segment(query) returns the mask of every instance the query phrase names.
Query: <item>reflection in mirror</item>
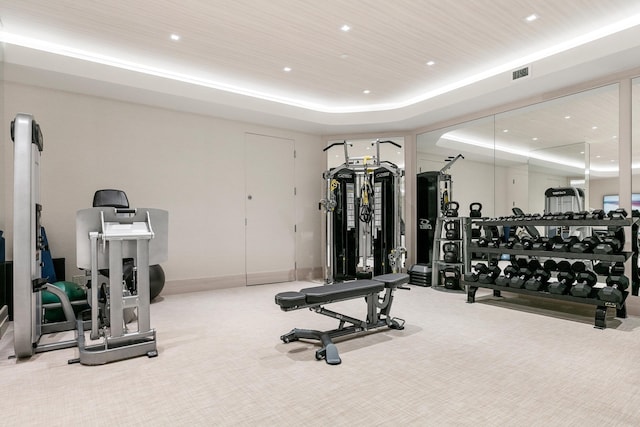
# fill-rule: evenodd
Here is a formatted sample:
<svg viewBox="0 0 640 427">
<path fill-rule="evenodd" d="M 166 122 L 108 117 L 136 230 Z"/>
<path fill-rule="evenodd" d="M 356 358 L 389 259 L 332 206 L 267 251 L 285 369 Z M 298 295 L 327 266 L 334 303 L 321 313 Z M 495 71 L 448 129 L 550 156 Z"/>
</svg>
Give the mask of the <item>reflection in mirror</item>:
<svg viewBox="0 0 640 427">
<path fill-rule="evenodd" d="M 546 189 L 557 187 L 577 187 L 585 192 L 584 209 L 603 209 L 603 195 L 607 192 L 616 191 L 617 185 L 618 157 L 617 135 L 618 129 L 618 85 L 614 84 L 533 105 L 497 115 L 495 133 L 496 163 L 508 168 L 507 184 L 510 188 L 504 193 L 511 204 L 520 205 L 524 212 L 543 213 L 547 202 L 545 194 Z"/>
<path fill-rule="evenodd" d="M 417 140 L 417 168 L 418 174 L 426 172 L 438 172 L 446 166 L 449 158 L 454 158 L 460 154 L 464 157 L 459 159 L 445 171 L 451 176 L 451 184 L 447 191 L 448 199 L 460 203 L 460 216 L 469 216 L 469 207 L 471 203 L 482 203 L 482 216 L 495 216 L 494 183 L 494 118 L 491 116 L 450 127 L 418 135 Z"/>
<path fill-rule="evenodd" d="M 632 208 L 640 210 L 640 77 L 639 77 L 632 80 L 632 163 L 632 192 L 634 195 L 632 198 Z"/>
<path fill-rule="evenodd" d="M 387 138 L 371 140 L 330 141 L 325 151 L 327 155 L 327 169 L 323 175 L 325 182 L 324 199 L 320 202 L 326 215 L 326 247 L 325 278 L 328 283 L 367 278 L 379 275 L 398 272 L 404 265 L 405 256 L 404 201 L 404 138 Z"/>
<path fill-rule="evenodd" d="M 589 170 L 589 151 L 590 145 L 585 143 L 578 143 L 557 147 L 535 150 L 529 153 L 528 172 L 528 205 L 530 213 L 545 213 L 552 212 L 581 211 L 587 209 L 586 202 L 588 200 L 589 174 L 584 173 Z M 560 205 L 553 203 L 547 195 L 548 190 L 554 188 L 576 188 L 581 196 L 576 199 L 575 203 Z"/>
</svg>

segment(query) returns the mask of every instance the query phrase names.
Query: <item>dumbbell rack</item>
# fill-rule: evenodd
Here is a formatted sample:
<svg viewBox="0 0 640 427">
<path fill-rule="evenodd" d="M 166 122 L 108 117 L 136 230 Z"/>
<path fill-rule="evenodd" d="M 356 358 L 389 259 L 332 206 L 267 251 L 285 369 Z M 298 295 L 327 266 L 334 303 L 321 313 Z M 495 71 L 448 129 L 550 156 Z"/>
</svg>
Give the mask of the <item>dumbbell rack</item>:
<svg viewBox="0 0 640 427">
<path fill-rule="evenodd" d="M 499 257 L 503 254 L 542 258 L 557 258 L 583 260 L 617 262 L 626 262 L 633 254 L 638 252 L 638 225 L 637 218 L 629 218 L 625 219 L 577 220 L 545 220 L 541 219 L 529 220 L 520 219 L 506 220 L 471 220 L 481 226 L 504 226 L 508 227 L 525 226 L 608 226 L 631 227 L 632 252 L 624 252 L 616 254 L 602 254 L 525 250 L 521 249 L 495 248 L 474 246 L 471 250 L 476 253 L 485 253 L 490 259 L 492 255 Z M 463 281 L 467 292 L 467 303 L 474 303 L 477 289 L 482 288 L 493 289 L 493 296 L 500 297 L 502 291 L 537 297 L 566 301 L 596 306 L 594 327 L 601 329 L 606 328 L 606 311 L 608 307 L 616 309 L 616 317 L 626 318 L 626 299 L 629 293 L 626 289 L 623 293 L 624 298 L 621 303 L 606 302 L 596 298 L 582 298 L 569 295 L 552 294 L 546 291 L 536 291 L 493 284 Z M 635 262 L 632 266 L 631 278 L 633 295 L 638 295 L 638 268 Z"/>
<path fill-rule="evenodd" d="M 433 247 L 432 274 L 432 286 L 436 287 L 441 285 L 440 280 L 440 275 L 443 270 L 448 267 L 454 267 L 458 268 L 460 275 L 460 285 L 464 290 L 463 275 L 471 269 L 471 259 L 468 252 L 469 242 L 471 234 L 471 222 L 469 217 L 438 217 L 436 221 L 436 230 Z M 443 244 L 449 242 L 457 244 L 459 257 L 458 262 L 448 262 L 443 259 L 443 252 L 442 248 Z M 452 221 L 458 221 L 459 231 L 459 239 L 447 239 L 445 236 L 445 224 Z"/>
</svg>

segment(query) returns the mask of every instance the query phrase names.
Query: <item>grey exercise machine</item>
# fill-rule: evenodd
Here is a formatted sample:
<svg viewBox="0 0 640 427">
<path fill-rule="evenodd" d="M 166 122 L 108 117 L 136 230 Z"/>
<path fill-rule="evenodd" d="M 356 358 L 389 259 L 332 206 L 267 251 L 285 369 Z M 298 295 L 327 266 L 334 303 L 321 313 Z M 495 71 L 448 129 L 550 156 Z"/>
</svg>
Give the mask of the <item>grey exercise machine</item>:
<svg viewBox="0 0 640 427">
<path fill-rule="evenodd" d="M 331 339 L 384 327 L 401 330 L 404 328 L 404 320 L 391 317 L 390 313 L 395 289 L 410 289 L 402 286 L 408 282 L 410 277 L 406 274 L 397 273 L 376 276 L 372 279 L 367 279 L 302 289 L 297 292 L 283 292 L 275 295 L 275 302 L 285 312 L 305 308 L 320 314 L 340 320 L 338 328 L 330 331 L 321 331 L 296 328 L 281 336 L 281 340 L 286 343 L 303 339 L 307 339 L 321 341 L 322 347 L 314 353 L 317 360 L 325 360 L 327 364 L 334 365 L 342 363 L 337 348 Z M 366 319 L 362 320 L 327 309 L 323 305 L 346 300 L 363 298 L 364 297 L 367 307 Z M 348 322 L 352 326 L 345 326 Z"/>
<path fill-rule="evenodd" d="M 152 356 L 157 354 L 155 332 L 150 326 L 149 313 L 149 263 L 155 264 L 167 259 L 167 241 L 168 213 L 158 209 L 136 209 L 94 208 L 78 212 L 76 227 L 77 233 L 78 267 L 86 269 L 91 279 L 91 320 L 84 320 L 82 312 L 76 320 L 74 305 L 79 304 L 86 306 L 87 300 L 70 302 L 64 291 L 48 282 L 41 269 L 43 242 L 42 238 L 39 170 L 43 141 L 42 132 L 32 115 L 20 113 L 11 124 L 11 137 L 14 142 L 14 215 L 13 252 L 14 348 L 16 358 L 26 358 L 40 352 L 78 346 L 81 357 L 69 361 L 92 365 L 101 364 L 145 354 Z M 137 281 L 133 290 L 123 288 L 122 261 L 124 257 L 133 259 L 137 270 Z M 75 338 L 62 341 L 41 340 L 45 335 L 76 330 Z M 43 314 L 46 308 L 62 308 L 63 321 L 45 321 Z M 42 304 L 42 291 L 47 291 L 59 298 L 59 303 Z M 130 312 L 137 317 L 137 330 L 129 331 L 132 327 L 125 323 L 125 312 Z M 108 283 L 99 286 L 98 272 L 101 268 L 110 270 Z M 85 328 L 91 326 L 90 340 L 101 340 L 98 345 L 85 345 Z"/>
<path fill-rule="evenodd" d="M 380 144 L 390 144 L 401 147 L 393 141 L 375 141 L 375 156 L 349 157 L 349 142 L 333 143 L 324 149 L 325 152 L 335 146 L 343 146 L 345 160 L 343 164 L 324 172 L 323 177 L 326 181 L 325 196 L 319 203 L 326 213 L 326 244 L 327 248 L 325 270 L 326 284 L 348 280 L 370 278 L 374 275 L 394 273 L 399 272 L 405 252 L 401 238 L 403 231 L 401 226 L 400 205 L 400 186 L 404 171 L 393 163 L 380 160 Z"/>
<path fill-rule="evenodd" d="M 85 270 L 90 279 L 91 326 L 88 343 L 86 340 L 83 321 L 77 321 L 79 358 L 70 360 L 69 363 L 77 362 L 88 365 L 97 365 L 144 355 L 151 357 L 157 356 L 156 335 L 150 324 L 150 304 L 149 265 L 158 264 L 168 259 L 168 212 L 160 209 L 138 208 L 97 207 L 78 211 L 76 218 L 76 243 L 78 268 Z M 137 272 L 134 289 L 129 289 L 123 279 L 123 259 L 132 259 Z M 127 322 L 128 314 L 135 310 L 137 325 Z M 109 271 L 107 280 L 99 273 L 105 269 Z"/>
<path fill-rule="evenodd" d="M 14 177 L 13 254 L 14 348 L 16 357 L 21 358 L 31 357 L 35 353 L 64 348 L 75 347 L 76 339 L 46 343 L 41 343 L 41 338 L 47 334 L 72 330 L 76 327 L 75 315 L 72 305 L 64 291 L 48 283 L 47 278 L 42 278 L 41 261 L 41 253 L 43 246 L 41 231 L 40 177 L 39 170 L 43 141 L 42 131 L 31 114 L 19 113 L 11 124 L 11 137 L 14 143 Z M 43 316 L 42 291 L 46 290 L 58 297 L 64 316 L 62 321 L 44 323 Z"/>
</svg>

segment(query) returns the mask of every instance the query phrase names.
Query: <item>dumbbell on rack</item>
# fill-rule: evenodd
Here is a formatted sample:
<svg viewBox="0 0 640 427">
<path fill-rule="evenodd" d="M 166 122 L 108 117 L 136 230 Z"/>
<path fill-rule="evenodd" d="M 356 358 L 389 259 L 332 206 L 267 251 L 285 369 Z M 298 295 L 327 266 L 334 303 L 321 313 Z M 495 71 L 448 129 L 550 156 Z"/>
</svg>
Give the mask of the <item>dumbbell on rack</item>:
<svg viewBox="0 0 640 427">
<path fill-rule="evenodd" d="M 629 287 L 629 279 L 624 274 L 624 263 L 619 262 L 611 267 L 610 274 L 606 280 L 606 287 L 601 288 L 598 292 L 598 298 L 604 302 L 621 303 L 625 300 L 625 295 L 624 291 Z"/>
<path fill-rule="evenodd" d="M 557 267 L 558 273 L 556 277 L 557 281 L 553 282 L 548 285 L 548 289 L 549 293 L 559 295 L 568 294 L 575 279 L 575 275 L 569 262 L 564 260 L 557 263 Z"/>
<path fill-rule="evenodd" d="M 526 259 L 518 259 L 517 262 L 519 267 L 517 272 L 515 276 L 510 279 L 508 287 L 519 288 L 523 288 L 526 281 L 532 277 L 533 272 L 528 263 Z M 536 267 L 536 264 L 531 266 Z"/>
<path fill-rule="evenodd" d="M 533 259 L 529 261 L 528 267 L 533 273 L 531 277 L 527 280 L 524 285 L 525 289 L 533 291 L 541 291 L 546 290 L 549 280 L 551 276 L 551 272 L 542 266 L 538 260 Z"/>
<path fill-rule="evenodd" d="M 580 242 L 573 244 L 570 248 L 570 252 L 579 253 L 591 253 L 601 242 L 599 238 L 596 235 L 592 235 L 585 238 Z"/>
<path fill-rule="evenodd" d="M 505 266 L 503 273 L 505 274 L 500 276 L 495 279 L 494 283 L 501 286 L 509 286 L 509 283 L 512 278 L 517 276 L 519 269 L 519 267 L 515 261 L 512 261 L 512 263 L 506 267 Z"/>
<path fill-rule="evenodd" d="M 579 261 L 572 264 L 572 269 L 575 274 L 575 283 L 570 290 L 571 295 L 576 297 L 587 298 L 593 297 L 595 292 L 594 287 L 598 280 L 595 272 L 586 269 L 586 266 L 583 262 Z"/>
</svg>

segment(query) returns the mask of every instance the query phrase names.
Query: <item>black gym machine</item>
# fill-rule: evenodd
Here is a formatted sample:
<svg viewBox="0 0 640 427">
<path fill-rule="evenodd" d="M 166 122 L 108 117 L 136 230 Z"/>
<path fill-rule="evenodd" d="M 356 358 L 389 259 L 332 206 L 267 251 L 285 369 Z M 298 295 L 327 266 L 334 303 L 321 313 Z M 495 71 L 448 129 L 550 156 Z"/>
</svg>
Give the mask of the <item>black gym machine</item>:
<svg viewBox="0 0 640 427">
<path fill-rule="evenodd" d="M 357 279 L 369 279 L 374 276 L 399 272 L 405 252 L 401 238 L 403 234 L 400 210 L 400 187 L 404 171 L 391 162 L 380 160 L 380 144 L 391 144 L 401 149 L 401 146 L 393 141 L 377 141 L 373 143 L 376 155 L 359 157 L 349 156 L 349 149 L 352 145 L 346 141 L 334 143 L 325 148 L 325 152 L 336 146 L 343 146 L 345 160 L 343 164 L 324 172 L 323 177 L 326 181 L 325 196 L 318 206 L 326 212 L 326 243 L 327 247 L 325 271 L 326 282 L 331 283 Z"/>
</svg>

